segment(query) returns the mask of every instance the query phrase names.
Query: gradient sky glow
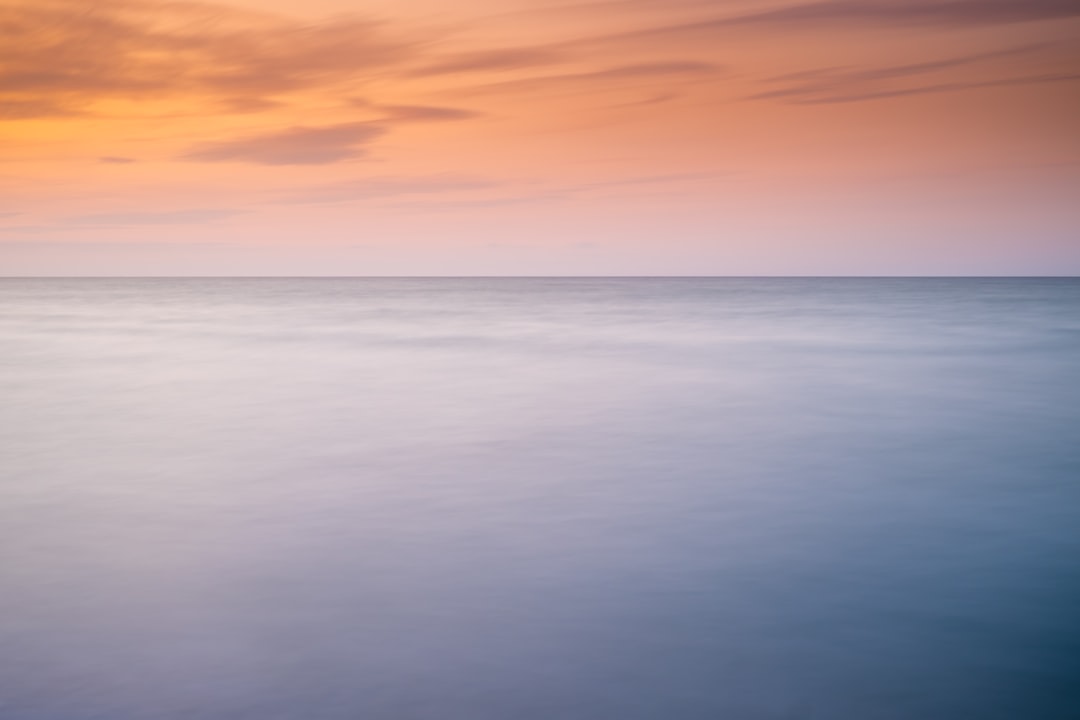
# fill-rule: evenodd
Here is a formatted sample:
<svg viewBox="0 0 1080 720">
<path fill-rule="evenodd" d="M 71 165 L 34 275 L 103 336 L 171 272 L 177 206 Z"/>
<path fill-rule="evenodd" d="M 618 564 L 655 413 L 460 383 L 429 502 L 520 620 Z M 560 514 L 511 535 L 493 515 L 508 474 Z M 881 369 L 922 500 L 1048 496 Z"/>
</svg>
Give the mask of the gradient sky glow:
<svg viewBox="0 0 1080 720">
<path fill-rule="evenodd" d="M 228 0 L 204 2 L 141 0 L 0 0 L 0 275 L 581 275 L 1080 274 L 1080 0 Z"/>
</svg>

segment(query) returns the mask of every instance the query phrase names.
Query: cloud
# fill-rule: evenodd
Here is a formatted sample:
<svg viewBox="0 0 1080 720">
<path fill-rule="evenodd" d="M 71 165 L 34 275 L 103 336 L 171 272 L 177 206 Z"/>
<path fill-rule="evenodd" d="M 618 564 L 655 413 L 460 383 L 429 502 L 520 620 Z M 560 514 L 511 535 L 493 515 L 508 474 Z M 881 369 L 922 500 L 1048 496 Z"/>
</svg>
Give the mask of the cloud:
<svg viewBox="0 0 1080 720">
<path fill-rule="evenodd" d="M 502 49 L 454 54 L 412 70 L 409 74 L 416 76 L 425 76 L 466 73 L 500 71 L 556 64 L 565 60 L 564 54 L 553 48 L 521 48 L 519 49 Z"/>
<path fill-rule="evenodd" d="M 36 235 L 44 235 L 52 233 L 57 233 L 70 228 L 52 225 L 0 225 L 0 235 L 4 235 L 8 234 L 21 236 Z"/>
<path fill-rule="evenodd" d="M 312 188 L 292 196 L 287 202 L 291 204 L 340 203 L 379 199 L 394 199 L 387 206 L 395 208 L 431 210 L 481 208 L 568 201 L 595 195 L 596 191 L 615 193 L 627 189 L 678 189 L 690 184 L 717 181 L 721 174 L 696 172 L 626 177 L 621 179 L 562 185 L 558 187 L 544 187 L 542 182 L 533 181 L 513 183 L 480 177 L 442 175 L 422 177 L 393 177 L 373 178 Z M 502 190 L 495 194 L 482 193 L 478 196 L 475 190 Z M 516 186 L 518 192 L 506 194 Z M 414 198 L 422 195 L 435 197 Z"/>
<path fill-rule="evenodd" d="M 3 80 L 2 71 L 0 71 L 0 119 L 13 120 L 66 117 L 82 114 L 63 102 L 47 98 L 41 98 L 33 97 L 29 98 L 5 97 L 3 91 Z"/>
<path fill-rule="evenodd" d="M 104 164 L 129 164 L 137 162 L 133 158 L 117 156 L 104 156 L 98 158 L 98 162 Z"/>
<path fill-rule="evenodd" d="M 652 95 L 643 99 L 635 101 L 613 105 L 609 107 L 616 108 L 623 108 L 640 107 L 667 103 L 679 99 L 681 95 L 674 93 L 665 92 Z"/>
<path fill-rule="evenodd" d="M 720 68 L 712 63 L 681 61 L 674 61 L 620 66 L 592 72 L 573 75 L 553 76 L 558 79 L 570 79 L 598 80 L 691 74 L 712 74 Z"/>
<path fill-rule="evenodd" d="M 942 80 L 931 84 L 909 85 L 904 84 L 907 80 L 972 66 L 980 66 L 995 60 L 1027 55 L 1048 46 L 1032 45 L 1015 48 L 917 63 L 871 68 L 827 68 L 804 71 L 769 78 L 765 82 L 778 87 L 753 94 L 748 98 L 759 100 L 770 99 L 796 104 L 818 104 L 854 102 L 910 95 L 948 92 L 979 88 L 1066 81 L 1076 77 L 1073 73 L 1038 73 L 1000 77 L 953 80 Z"/>
<path fill-rule="evenodd" d="M 951 82 L 902 88 L 889 89 L 815 93 L 793 94 L 789 101 L 796 104 L 831 104 L 866 101 L 906 96 L 953 92 L 976 89 L 1080 81 L 1080 73 L 1075 74 L 1053 74 L 1029 75 L 981 81 Z"/>
<path fill-rule="evenodd" d="M 788 5 L 752 13 L 708 17 L 681 23 L 672 23 L 578 41 L 573 45 L 579 48 L 661 37 L 703 35 L 755 27 L 766 29 L 802 29 L 813 30 L 836 27 L 972 27 L 1058 20 L 1080 17 L 1080 2 L 1076 0 L 825 0 L 817 2 Z"/>
<path fill-rule="evenodd" d="M 194 148 L 184 155 L 182 159 L 201 162 L 243 162 L 267 165 L 311 165 L 328 164 L 361 157 L 366 153 L 365 146 L 386 132 L 386 128 L 370 123 L 358 122 L 319 127 L 294 127 L 282 131 L 219 142 L 205 143 Z"/>
<path fill-rule="evenodd" d="M 364 98 L 355 97 L 346 99 L 346 104 L 351 107 L 358 108 L 376 115 L 370 122 L 377 123 L 381 125 L 390 125 L 417 122 L 431 122 L 458 121 L 481 117 L 482 113 L 458 108 L 438 106 L 418 105 L 381 105 Z"/>
<path fill-rule="evenodd" d="M 215 98 L 242 111 L 257 110 L 273 102 L 268 96 L 362 80 L 370 74 L 411 58 L 418 46 L 410 41 L 390 37 L 382 24 L 359 18 L 341 17 L 313 24 L 270 14 L 205 3 L 146 0 L 6 0 L 0 4 L 0 117 L 40 117 L 70 114 L 106 98 L 140 99 L 175 96 Z"/>
<path fill-rule="evenodd" d="M 129 225 L 173 225 L 204 224 L 239 215 L 242 211 L 219 209 L 192 209 L 188 210 L 155 212 L 103 213 L 73 216 L 66 218 L 66 222 L 79 225 L 102 226 Z"/>
<path fill-rule="evenodd" d="M 487 198 L 457 199 L 450 199 L 430 201 L 404 201 L 392 203 L 388 206 L 400 210 L 421 211 L 427 212 L 483 209 L 562 202 L 572 199 L 573 193 L 565 191 L 545 191 L 535 193 Z"/>
<path fill-rule="evenodd" d="M 538 76 L 478 86 L 457 92 L 508 92 L 538 90 L 553 88 L 580 86 L 590 86 L 604 83 L 678 76 L 694 77 L 714 74 L 721 71 L 721 67 L 711 63 L 691 61 L 672 61 L 618 66 L 596 71 Z"/>
<path fill-rule="evenodd" d="M 711 182 L 727 176 L 727 173 L 709 172 L 689 172 L 685 173 L 672 173 L 629 177 L 613 180 L 600 181 L 581 185 L 580 188 L 585 189 L 607 188 L 643 185 L 660 185 L 676 183 L 681 184 L 705 181 Z"/>
<path fill-rule="evenodd" d="M 1080 4 L 1075 0 L 829 0 L 822 2 L 794 5 L 718 21 L 725 24 L 811 25 L 834 24 L 875 24 L 936 25 L 940 26 L 1006 24 L 1060 19 L 1080 16 Z"/>
<path fill-rule="evenodd" d="M 239 96 L 233 97 L 220 98 L 219 105 L 227 112 L 240 114 L 257 113 L 276 109 L 285 106 L 285 103 L 267 98 L 255 96 Z"/>
<path fill-rule="evenodd" d="M 343 203 L 403 196 L 440 194 L 491 188 L 500 186 L 499 182 L 485 178 L 451 175 L 435 175 L 422 177 L 376 177 L 318 186 L 291 193 L 283 201 L 288 204 L 322 204 Z"/>
<path fill-rule="evenodd" d="M 404 105 L 385 105 L 376 107 L 388 115 L 379 122 L 405 123 L 410 122 L 426 122 L 457 121 L 480 117 L 480 113 L 463 109 L 444 107 Z"/>
</svg>

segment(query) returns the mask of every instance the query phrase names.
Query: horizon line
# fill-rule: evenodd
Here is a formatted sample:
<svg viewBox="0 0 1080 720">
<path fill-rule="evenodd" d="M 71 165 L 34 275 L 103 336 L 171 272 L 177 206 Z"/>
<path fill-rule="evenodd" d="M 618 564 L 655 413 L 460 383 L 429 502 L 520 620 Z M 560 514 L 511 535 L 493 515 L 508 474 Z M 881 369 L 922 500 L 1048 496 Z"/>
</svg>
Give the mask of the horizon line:
<svg viewBox="0 0 1080 720">
<path fill-rule="evenodd" d="M 931 274 L 879 275 L 875 274 L 813 275 L 778 274 L 772 275 L 673 275 L 0 275 L 0 280 L 178 280 L 376 280 L 462 279 L 578 280 L 599 279 L 613 280 L 682 279 L 915 279 L 1080 279 L 1080 274 L 1057 275 L 1041 274 L 1006 275 L 974 274 L 969 275 Z"/>
</svg>

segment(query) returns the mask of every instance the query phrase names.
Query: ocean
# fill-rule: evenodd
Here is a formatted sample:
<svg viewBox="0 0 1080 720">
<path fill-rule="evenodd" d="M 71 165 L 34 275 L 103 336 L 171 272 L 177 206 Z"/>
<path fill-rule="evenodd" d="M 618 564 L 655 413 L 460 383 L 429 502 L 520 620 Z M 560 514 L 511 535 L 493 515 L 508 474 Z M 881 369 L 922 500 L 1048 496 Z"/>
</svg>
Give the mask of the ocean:
<svg viewBox="0 0 1080 720">
<path fill-rule="evenodd" d="M 837 278 L 9 279 L 0 281 L 0 717 L 11 720 L 1070 720 L 1080 711 L 1080 279 Z"/>
</svg>

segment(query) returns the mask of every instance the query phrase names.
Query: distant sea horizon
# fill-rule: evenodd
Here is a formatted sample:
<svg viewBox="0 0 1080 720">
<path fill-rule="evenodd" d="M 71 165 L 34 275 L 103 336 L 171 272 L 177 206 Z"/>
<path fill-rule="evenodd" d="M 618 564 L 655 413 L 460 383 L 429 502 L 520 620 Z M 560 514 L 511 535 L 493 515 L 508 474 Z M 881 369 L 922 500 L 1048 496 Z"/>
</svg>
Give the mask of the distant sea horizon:
<svg viewBox="0 0 1080 720">
<path fill-rule="evenodd" d="M 967 279 L 1080 278 L 1080 274 L 1031 274 L 957 275 L 953 274 L 937 275 L 931 274 L 901 275 L 849 274 L 825 275 L 814 274 L 804 275 L 767 275 L 624 275 L 620 274 L 598 275 L 382 275 L 218 275 L 210 274 L 188 275 L 0 275 L 0 279 L 183 279 L 219 278 L 224 279 L 441 279 L 611 279 L 805 279 L 809 278 L 826 279 Z"/>
</svg>

